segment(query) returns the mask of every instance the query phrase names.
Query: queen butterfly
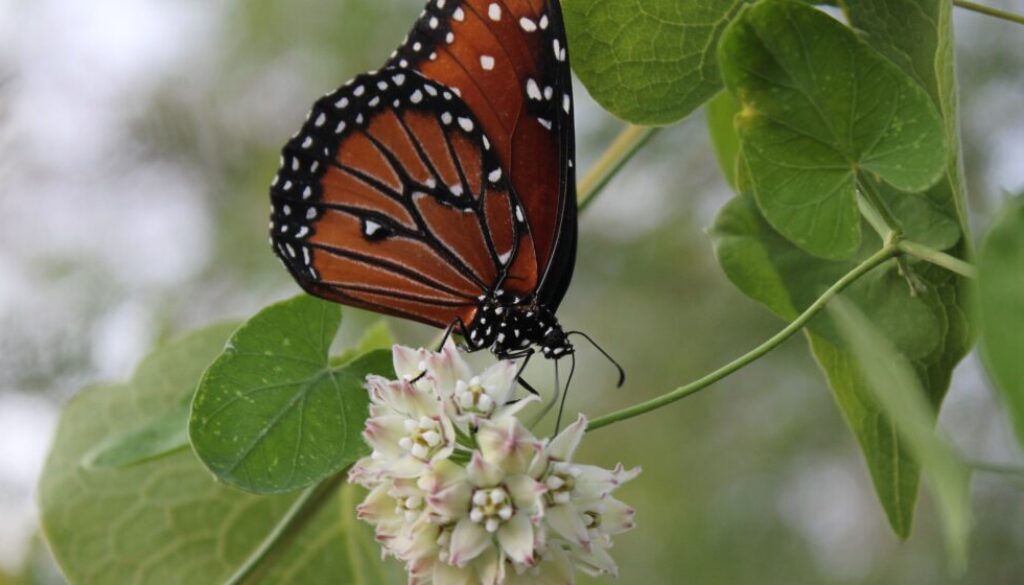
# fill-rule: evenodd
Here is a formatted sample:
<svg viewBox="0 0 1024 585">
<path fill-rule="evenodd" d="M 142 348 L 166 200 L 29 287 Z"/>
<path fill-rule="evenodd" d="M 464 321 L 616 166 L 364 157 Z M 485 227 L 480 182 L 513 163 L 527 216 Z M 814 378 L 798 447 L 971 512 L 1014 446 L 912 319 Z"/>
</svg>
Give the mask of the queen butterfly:
<svg viewBox="0 0 1024 585">
<path fill-rule="evenodd" d="M 565 294 L 574 269 L 577 233 L 573 104 L 570 69 L 561 9 L 558 0 L 430 0 L 407 38 L 381 70 L 362 74 L 316 102 L 302 129 L 284 146 L 280 169 L 272 184 L 271 244 L 294 278 L 309 293 L 327 299 L 460 332 L 469 351 L 488 348 L 500 358 L 525 357 L 539 347 L 546 357 L 557 359 L 575 351 L 554 314 Z"/>
</svg>

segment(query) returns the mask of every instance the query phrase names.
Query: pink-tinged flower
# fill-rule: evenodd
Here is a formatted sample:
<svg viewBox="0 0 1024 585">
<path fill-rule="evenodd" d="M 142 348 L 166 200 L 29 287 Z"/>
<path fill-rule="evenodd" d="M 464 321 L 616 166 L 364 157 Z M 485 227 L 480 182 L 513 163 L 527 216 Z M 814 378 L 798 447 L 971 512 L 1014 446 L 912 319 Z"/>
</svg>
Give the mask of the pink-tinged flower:
<svg viewBox="0 0 1024 585">
<path fill-rule="evenodd" d="M 408 380 L 389 381 L 372 375 L 368 380 L 368 388 L 371 398 L 370 415 L 362 436 L 373 449 L 371 457 L 358 462 L 353 472 L 357 481 L 380 473 L 400 478 L 410 478 L 419 476 L 433 463 L 448 458 L 454 450 L 456 442 L 454 426 L 438 400 L 429 393 L 418 388 Z"/>
<path fill-rule="evenodd" d="M 543 516 L 542 498 L 545 488 L 525 474 L 510 474 L 502 467 L 486 460 L 480 452 L 475 452 L 466 470 L 465 481 L 428 497 L 428 504 L 449 514 L 460 509 L 464 514 L 457 520 L 452 536 L 449 564 L 462 568 L 491 548 L 499 550 L 499 561 L 507 557 L 511 562 L 529 566 L 534 564 L 535 526 L 539 524 Z"/>
<path fill-rule="evenodd" d="M 538 396 L 530 395 L 518 400 L 513 399 L 517 386 L 518 367 L 513 361 L 502 361 L 491 366 L 479 375 L 457 381 L 451 400 L 456 420 L 476 426 L 483 420 L 495 420 L 514 417 L 527 406 L 539 400 Z"/>
<path fill-rule="evenodd" d="M 641 469 L 626 470 L 621 464 L 610 470 L 573 462 L 573 458 L 586 430 L 587 420 L 583 415 L 543 447 L 530 466 L 529 474 L 546 487 L 544 522 L 558 538 L 563 539 L 570 544 L 567 550 L 580 569 L 593 575 L 608 574 L 617 575 L 617 566 L 607 551 L 612 545 L 612 537 L 634 527 L 635 511 L 610 495 L 620 486 L 638 476 Z"/>
<path fill-rule="evenodd" d="M 405 562 L 410 585 L 571 585 L 578 570 L 594 575 L 617 574 L 617 567 L 609 552 L 613 536 L 634 527 L 634 511 L 611 495 L 620 485 L 635 478 L 640 470 L 625 470 L 621 465 L 609 470 L 572 461 L 586 429 L 586 419 L 582 417 L 550 441 L 539 441 L 515 416 L 528 401 L 514 401 L 517 368 L 512 362 L 499 362 L 476 377 L 451 342 L 438 353 L 395 346 L 393 363 L 400 379 L 392 381 L 373 376 L 367 378 L 371 404 L 364 436 L 374 452 L 351 468 L 349 479 L 371 490 L 358 509 L 358 517 L 372 525 L 385 554 Z"/>
</svg>

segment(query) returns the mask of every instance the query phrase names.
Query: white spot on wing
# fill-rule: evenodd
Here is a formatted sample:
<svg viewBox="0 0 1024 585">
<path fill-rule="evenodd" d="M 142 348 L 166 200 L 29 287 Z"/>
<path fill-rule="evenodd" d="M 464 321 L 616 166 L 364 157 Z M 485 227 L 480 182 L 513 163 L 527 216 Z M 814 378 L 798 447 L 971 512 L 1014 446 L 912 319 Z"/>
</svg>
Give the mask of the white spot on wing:
<svg viewBox="0 0 1024 585">
<path fill-rule="evenodd" d="M 531 78 L 527 82 L 526 86 L 527 94 L 530 98 L 538 101 L 542 99 L 542 94 L 538 84 L 535 80 Z"/>
</svg>

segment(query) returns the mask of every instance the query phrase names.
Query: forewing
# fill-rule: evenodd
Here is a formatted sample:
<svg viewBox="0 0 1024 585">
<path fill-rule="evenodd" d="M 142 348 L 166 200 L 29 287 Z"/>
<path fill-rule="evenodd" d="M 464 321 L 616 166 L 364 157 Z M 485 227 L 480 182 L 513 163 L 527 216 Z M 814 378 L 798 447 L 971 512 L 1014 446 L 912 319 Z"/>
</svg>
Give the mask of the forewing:
<svg viewBox="0 0 1024 585">
<path fill-rule="evenodd" d="M 570 72 L 563 21 L 558 0 L 431 0 L 402 46 L 393 55 L 388 66 L 415 70 L 457 91 L 482 124 L 522 204 L 535 243 L 536 259 L 523 255 L 517 259 L 505 288 L 526 294 L 537 292 L 553 311 L 565 292 L 574 264 L 576 233 L 573 103 Z"/>
<path fill-rule="evenodd" d="M 302 130 L 285 147 L 279 173 L 272 187 L 272 244 L 297 281 L 310 293 L 336 301 L 444 327 L 456 321 L 471 322 L 480 298 L 505 278 L 512 278 L 511 265 L 521 258 L 534 258 L 533 245 L 521 206 L 479 119 L 455 92 L 410 70 L 389 69 L 362 75 L 317 102 Z"/>
</svg>

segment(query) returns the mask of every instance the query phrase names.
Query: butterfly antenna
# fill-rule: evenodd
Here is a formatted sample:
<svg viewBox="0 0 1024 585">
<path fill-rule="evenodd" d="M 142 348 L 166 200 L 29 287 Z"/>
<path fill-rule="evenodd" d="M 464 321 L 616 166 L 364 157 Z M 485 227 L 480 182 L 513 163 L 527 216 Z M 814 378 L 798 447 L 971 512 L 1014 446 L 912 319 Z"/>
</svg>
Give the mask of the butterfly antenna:
<svg viewBox="0 0 1024 585">
<path fill-rule="evenodd" d="M 581 331 L 572 331 L 567 334 L 567 338 L 576 335 L 580 336 L 587 340 L 590 344 L 607 358 L 614 366 L 618 371 L 619 377 L 617 387 L 622 387 L 625 381 L 625 372 L 622 366 L 605 350 L 599 345 L 587 334 Z"/>
<path fill-rule="evenodd" d="M 554 395 L 552 397 L 544 406 L 541 411 L 536 414 L 528 425 L 528 428 L 532 429 L 544 419 L 550 412 L 556 403 L 558 403 L 561 395 L 561 389 L 557 382 L 557 371 L 556 373 L 556 383 Z M 557 361 L 556 363 L 556 371 L 557 369 Z"/>
<path fill-rule="evenodd" d="M 555 429 L 555 436 L 559 433 L 562 419 L 568 395 L 569 388 L 576 368 L 576 360 L 574 354 L 570 354 L 571 362 L 571 366 L 570 371 L 565 388 L 560 403 Z M 556 360 L 555 365 L 557 374 L 558 363 Z"/>
</svg>

